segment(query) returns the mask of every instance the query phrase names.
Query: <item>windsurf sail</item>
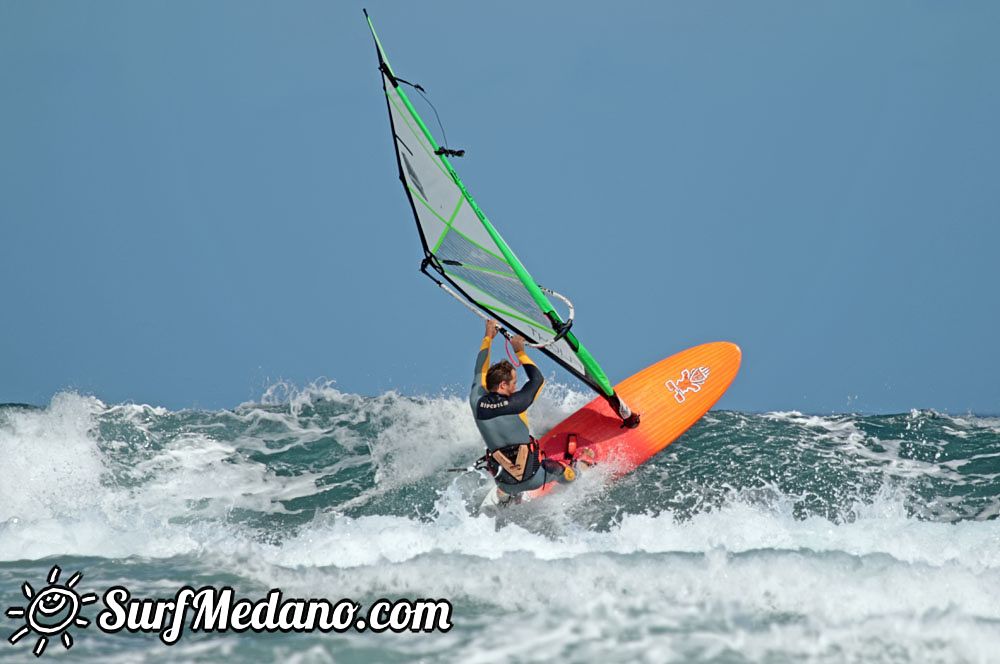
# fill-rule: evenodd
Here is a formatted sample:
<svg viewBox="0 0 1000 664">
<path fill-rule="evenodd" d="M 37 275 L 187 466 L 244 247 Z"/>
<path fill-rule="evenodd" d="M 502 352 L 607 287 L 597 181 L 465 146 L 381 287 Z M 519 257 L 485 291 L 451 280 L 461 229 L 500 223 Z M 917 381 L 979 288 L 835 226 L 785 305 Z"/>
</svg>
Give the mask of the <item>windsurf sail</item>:
<svg viewBox="0 0 1000 664">
<path fill-rule="evenodd" d="M 424 253 L 420 270 L 442 288 L 484 317 L 496 318 L 509 331 L 518 334 L 607 399 L 622 419 L 629 425 L 637 424 L 637 418 L 617 396 L 604 371 L 572 331 L 573 307 L 567 298 L 538 285 L 471 196 L 449 160 L 449 156 L 461 156 L 460 152 L 440 146 L 415 108 L 403 86 L 422 91 L 420 87 L 395 75 L 368 14 L 364 11 L 376 46 L 400 178 L 414 217 Z M 550 295 L 568 305 L 569 313 L 564 319 L 549 299 Z"/>
</svg>

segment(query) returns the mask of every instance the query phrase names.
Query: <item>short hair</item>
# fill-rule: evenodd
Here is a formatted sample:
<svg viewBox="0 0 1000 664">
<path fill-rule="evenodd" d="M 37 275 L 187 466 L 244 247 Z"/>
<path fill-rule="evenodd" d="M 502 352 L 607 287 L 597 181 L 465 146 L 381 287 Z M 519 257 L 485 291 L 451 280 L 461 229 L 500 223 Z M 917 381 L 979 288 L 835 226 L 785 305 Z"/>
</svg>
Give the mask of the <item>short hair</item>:
<svg viewBox="0 0 1000 664">
<path fill-rule="evenodd" d="M 502 382 L 508 381 L 513 377 L 514 371 L 514 366 L 507 360 L 503 360 L 492 365 L 488 370 L 486 374 L 486 387 L 488 391 L 493 391 L 499 387 Z"/>
</svg>

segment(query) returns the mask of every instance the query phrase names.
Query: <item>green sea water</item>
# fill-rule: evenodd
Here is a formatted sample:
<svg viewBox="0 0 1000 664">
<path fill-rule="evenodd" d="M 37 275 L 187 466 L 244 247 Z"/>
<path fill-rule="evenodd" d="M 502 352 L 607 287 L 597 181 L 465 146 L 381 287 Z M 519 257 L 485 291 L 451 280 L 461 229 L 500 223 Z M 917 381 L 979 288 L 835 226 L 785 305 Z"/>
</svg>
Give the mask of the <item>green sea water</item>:
<svg viewBox="0 0 1000 664">
<path fill-rule="evenodd" d="M 73 393 L 58 394 L 46 407 L 0 406 L 0 609 L 27 605 L 22 583 L 41 589 L 55 564 L 65 578 L 82 571 L 77 590 L 99 594 L 115 584 L 127 587 L 135 597 L 171 597 L 180 586 L 232 586 L 239 596 L 257 600 L 276 587 L 289 596 L 355 600 L 366 606 L 380 598 L 446 598 L 453 604 L 452 629 L 445 633 L 187 633 L 176 645 L 164 646 L 155 633 L 105 634 L 94 625 L 73 628 L 71 649 L 53 637 L 40 660 L 59 661 L 489 662 L 501 661 L 740 662 L 990 662 L 1000 650 L 1000 418 L 918 411 L 888 415 L 711 412 L 677 442 L 634 473 L 610 483 L 610 469 L 595 468 L 559 494 L 511 510 L 498 521 L 477 513 L 490 481 L 476 472 L 448 472 L 478 457 L 481 443 L 463 396 L 352 395 L 327 385 L 300 391 L 276 388 L 260 401 L 225 411 L 173 411 L 146 405 L 111 405 Z M 538 434 L 586 403 L 590 396 L 550 384 L 531 414 Z M 39 635 L 32 631 L 12 645 L 6 641 L 26 620 L 2 617 L 0 660 L 29 661 Z M 99 602 L 83 608 L 81 616 L 95 618 Z"/>
</svg>

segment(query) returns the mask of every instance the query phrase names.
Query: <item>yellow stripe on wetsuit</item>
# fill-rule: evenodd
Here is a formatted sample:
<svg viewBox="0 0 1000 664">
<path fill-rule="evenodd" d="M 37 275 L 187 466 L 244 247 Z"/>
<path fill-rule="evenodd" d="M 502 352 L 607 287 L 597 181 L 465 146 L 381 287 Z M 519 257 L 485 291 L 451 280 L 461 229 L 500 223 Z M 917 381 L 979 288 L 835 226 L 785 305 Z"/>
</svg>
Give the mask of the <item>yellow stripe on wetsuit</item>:
<svg viewBox="0 0 1000 664">
<path fill-rule="evenodd" d="M 490 352 L 492 340 L 489 336 L 485 336 L 480 347 L 480 352 L 485 350 L 486 352 L 480 374 L 480 382 L 483 388 L 486 389 L 486 376 L 490 363 Z"/>
</svg>

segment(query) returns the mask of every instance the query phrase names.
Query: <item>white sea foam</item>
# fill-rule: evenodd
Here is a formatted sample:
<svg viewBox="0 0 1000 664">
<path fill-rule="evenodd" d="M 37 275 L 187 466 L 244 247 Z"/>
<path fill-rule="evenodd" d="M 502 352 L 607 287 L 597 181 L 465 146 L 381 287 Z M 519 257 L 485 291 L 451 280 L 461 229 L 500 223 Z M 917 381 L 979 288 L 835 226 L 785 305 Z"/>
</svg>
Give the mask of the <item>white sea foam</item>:
<svg viewBox="0 0 1000 664">
<path fill-rule="evenodd" d="M 503 658 L 633 661 L 703 660 L 732 651 L 754 661 L 781 653 L 795 658 L 866 659 L 892 651 L 897 660 L 924 661 L 933 653 L 942 661 L 986 661 L 1000 644 L 1000 635 L 990 626 L 1000 620 L 1000 557 L 997 552 L 998 527 L 971 522 L 957 527 L 910 521 L 883 503 L 853 524 L 835 526 L 817 519 L 803 522 L 741 504 L 679 524 L 665 516 L 632 515 L 608 532 L 573 531 L 554 539 L 511 528 L 495 533 L 490 522 L 444 503 L 440 516 L 431 523 L 381 517 L 345 520 L 315 528 L 301 539 L 239 556 L 242 573 L 266 587 L 350 597 L 399 596 L 446 597 L 461 605 L 489 606 L 488 619 L 473 619 L 474 638 L 448 644 L 450 657 L 483 663 Z"/>
<path fill-rule="evenodd" d="M 0 427 L 0 454 L 3 458 L 0 488 L 0 523 L 13 517 L 50 518 L 77 513 L 81 510 L 97 506 L 106 492 L 102 489 L 101 478 L 106 469 L 103 458 L 98 450 L 90 433 L 94 415 L 105 407 L 96 399 L 70 394 L 57 394 L 45 411 L 29 410 L 9 413 L 6 424 Z"/>
</svg>

